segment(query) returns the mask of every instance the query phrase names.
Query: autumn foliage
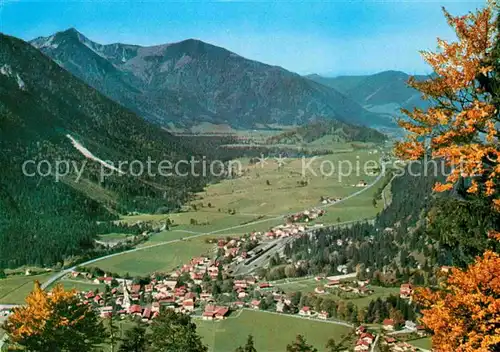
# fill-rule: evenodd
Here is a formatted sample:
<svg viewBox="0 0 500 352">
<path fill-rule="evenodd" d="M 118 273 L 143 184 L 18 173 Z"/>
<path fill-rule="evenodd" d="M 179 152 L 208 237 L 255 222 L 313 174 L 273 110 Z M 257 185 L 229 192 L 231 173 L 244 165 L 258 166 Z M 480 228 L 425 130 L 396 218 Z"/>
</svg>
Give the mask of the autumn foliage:
<svg viewBox="0 0 500 352">
<path fill-rule="evenodd" d="M 496 179 L 500 172 L 500 152 L 497 138 L 499 117 L 490 81 L 495 73 L 491 58 L 497 34 L 495 12 L 491 6 L 463 16 L 453 16 L 444 10 L 447 21 L 455 31 L 458 41 L 452 43 L 438 38 L 439 52 L 422 52 L 423 59 L 433 68 L 434 74 L 424 81 L 410 80 L 409 85 L 422 92 L 424 99 L 430 100 L 434 104 L 426 110 L 417 108 L 412 111 L 402 110 L 409 117 L 398 122 L 409 134 L 405 141 L 397 144 L 396 151 L 399 156 L 408 159 L 418 159 L 427 154 L 434 158 L 443 158 L 454 171 L 449 175 L 445 184 L 436 184 L 435 191 L 449 190 L 461 178 L 471 178 L 472 182 L 468 188 L 469 193 L 482 193 L 489 197 L 496 196 Z M 483 182 L 478 182 L 474 179 L 480 175 L 486 178 Z M 493 199 L 494 203 L 500 207 L 500 199 Z"/>
<path fill-rule="evenodd" d="M 410 80 L 408 84 L 423 93 L 423 98 L 431 102 L 429 109 L 402 110 L 407 118 L 399 120 L 399 125 L 409 132 L 406 140 L 397 144 L 396 149 L 397 156 L 415 161 L 425 156 L 442 159 L 450 166 L 451 171 L 444 184 L 436 184 L 435 191 L 440 192 L 450 190 L 461 180 L 465 186 L 468 196 L 486 200 L 496 211 L 500 211 L 500 200 L 497 187 L 500 174 L 500 146 L 498 142 L 499 127 L 500 89 L 498 71 L 500 67 L 500 43 L 498 39 L 498 7 L 492 2 L 486 8 L 460 16 L 453 16 L 444 10 L 445 17 L 459 39 L 453 43 L 438 39 L 439 50 L 435 52 L 422 52 L 423 58 L 435 72 L 425 81 Z M 418 289 L 413 298 L 424 308 L 422 322 L 433 331 L 433 350 L 440 352 L 481 352 L 500 351 L 500 256 L 492 251 L 487 251 L 465 270 L 454 269 L 439 289 Z M 492 228 L 489 237 L 500 240 L 500 234 Z"/>
<path fill-rule="evenodd" d="M 442 289 L 438 291 L 433 291 L 429 288 L 420 290 L 415 296 L 418 302 L 424 307 L 423 314 L 423 323 L 435 332 L 433 339 L 433 347 L 440 352 L 465 352 L 474 351 L 481 352 L 496 351 L 494 346 L 500 347 L 500 256 L 494 252 L 488 251 L 465 271 L 454 269 L 443 285 Z"/>
<path fill-rule="evenodd" d="M 35 282 L 34 290 L 26 299 L 26 305 L 16 308 L 2 327 L 8 335 L 8 342 L 10 347 L 35 351 L 76 351 L 89 350 L 90 347 L 103 341 L 104 335 L 104 329 L 91 307 L 81 304 L 73 291 L 65 291 L 61 284 L 57 286 L 49 292 L 43 290 L 38 282 Z"/>
</svg>

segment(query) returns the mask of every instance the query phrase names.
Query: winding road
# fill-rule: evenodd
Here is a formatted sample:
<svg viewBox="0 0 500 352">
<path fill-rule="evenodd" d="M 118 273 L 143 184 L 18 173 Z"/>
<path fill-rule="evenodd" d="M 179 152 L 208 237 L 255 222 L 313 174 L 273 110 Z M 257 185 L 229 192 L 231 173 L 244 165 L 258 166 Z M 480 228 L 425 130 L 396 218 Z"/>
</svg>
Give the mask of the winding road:
<svg viewBox="0 0 500 352">
<path fill-rule="evenodd" d="M 179 242 L 184 241 L 181 239 L 176 239 L 174 240 L 166 241 L 151 245 L 137 248 L 104 256 L 87 261 L 61 271 L 57 273 L 42 284 L 42 288 L 46 289 L 55 282 L 67 274 L 75 270 L 79 266 L 83 266 L 88 265 L 110 258 L 147 249 Z M 239 225 L 204 233 L 195 233 L 197 232 L 178 230 L 180 231 L 192 234 L 189 239 L 215 234 L 262 223 L 286 218 L 290 213 L 278 216 L 259 220 L 245 224 Z M 372 183 L 348 196 L 334 203 L 319 206 L 316 208 L 326 208 L 340 204 L 367 191 L 380 181 L 380 180 L 385 174 L 385 164 L 381 158 L 379 162 L 382 167 L 382 170 Z M 0 340 L 0 350 L 6 339 L 6 334 Z M 18 305 L 1 305 L 0 307 L 8 308 L 12 308 Z M 352 326 L 342 322 L 332 322 L 330 323 Z M 340 223 L 332 226 L 350 223 L 354 223 L 352 222 Z M 279 314 L 277 313 L 267 312 L 271 314 Z"/>
</svg>

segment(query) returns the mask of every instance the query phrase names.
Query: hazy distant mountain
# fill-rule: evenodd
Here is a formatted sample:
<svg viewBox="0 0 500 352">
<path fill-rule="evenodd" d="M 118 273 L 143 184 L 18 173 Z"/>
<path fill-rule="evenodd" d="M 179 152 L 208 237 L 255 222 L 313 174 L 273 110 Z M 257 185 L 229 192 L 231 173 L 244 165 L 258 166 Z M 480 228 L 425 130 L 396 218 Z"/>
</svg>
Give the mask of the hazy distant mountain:
<svg viewBox="0 0 500 352">
<path fill-rule="evenodd" d="M 176 43 L 147 47 L 123 44 L 100 45 L 90 40 L 75 30 L 71 29 L 52 36 L 34 39 L 31 43 L 68 70 L 108 96 L 148 119 L 164 125 L 171 121 L 184 125 L 188 125 L 203 121 L 248 127 L 258 124 L 279 124 L 284 125 L 301 124 L 315 118 L 325 117 L 371 126 L 387 123 L 386 119 L 364 109 L 356 102 L 335 90 L 307 79 L 282 68 L 246 59 L 225 49 L 196 40 L 190 39 Z"/>
<path fill-rule="evenodd" d="M 410 76 L 404 72 L 396 71 L 385 71 L 373 75 L 353 76 L 325 77 L 317 75 L 309 75 L 307 78 L 335 89 L 351 98 L 370 111 L 383 114 L 390 118 L 400 114 L 399 110 L 402 108 L 425 107 L 427 103 L 421 99 L 420 93 L 406 84 Z M 424 79 L 426 76 L 417 76 L 416 79 Z"/>
</svg>

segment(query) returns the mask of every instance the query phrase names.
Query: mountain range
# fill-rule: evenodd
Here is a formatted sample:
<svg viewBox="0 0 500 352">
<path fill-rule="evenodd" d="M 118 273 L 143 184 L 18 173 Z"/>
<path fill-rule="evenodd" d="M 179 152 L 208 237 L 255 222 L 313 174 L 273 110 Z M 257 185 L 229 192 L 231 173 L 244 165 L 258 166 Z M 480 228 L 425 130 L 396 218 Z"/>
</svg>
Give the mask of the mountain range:
<svg viewBox="0 0 500 352">
<path fill-rule="evenodd" d="M 400 71 L 385 71 L 371 75 L 349 76 L 327 77 L 315 74 L 306 76 L 307 78 L 336 90 L 348 97 L 359 104 L 365 109 L 373 113 L 379 114 L 384 116 L 388 119 L 394 119 L 394 117 L 401 115 L 400 111 L 401 107 L 410 110 L 416 107 L 424 108 L 428 106 L 428 102 L 421 98 L 421 93 L 407 85 L 410 75 Z M 418 75 L 414 77 L 418 80 L 424 80 L 428 76 Z"/>
<path fill-rule="evenodd" d="M 163 212 L 176 209 L 187 200 L 189 195 L 203 189 L 208 177 L 180 176 L 165 177 L 134 171 L 136 177 L 126 172 L 100 179 L 104 159 L 114 162 L 139 160 L 144 163 L 150 158 L 156 161 L 167 160 L 173 163 L 200 155 L 196 147 L 152 124 L 108 98 L 69 73 L 28 43 L 0 33 L 0 159 L 0 267 L 14 267 L 28 263 L 53 264 L 68 256 L 82 253 L 82 248 L 92 248 L 95 236 L 103 231 L 97 224 L 97 220 L 116 218 L 116 214 L 137 211 L 154 212 L 161 208 Z M 76 169 L 55 183 L 56 164 L 64 160 L 82 170 L 80 181 L 76 182 Z M 30 248 L 29 252 L 16 250 L 21 247 Z M 23 171 L 23 165 L 30 166 Z"/>
<path fill-rule="evenodd" d="M 247 59 L 225 49 L 198 40 L 190 39 L 175 43 L 147 47 L 120 43 L 101 45 L 89 39 L 73 28 L 50 36 L 33 39 L 31 44 L 53 59 L 58 64 L 107 96 L 145 118 L 162 126 L 177 125 L 189 127 L 200 122 L 209 122 L 217 124 L 227 124 L 233 127 L 244 128 L 273 124 L 284 125 L 299 125 L 318 118 L 330 118 L 353 124 L 359 124 L 372 127 L 392 125 L 392 121 L 384 116 L 367 110 L 349 96 L 331 87 L 278 67 Z"/>
</svg>

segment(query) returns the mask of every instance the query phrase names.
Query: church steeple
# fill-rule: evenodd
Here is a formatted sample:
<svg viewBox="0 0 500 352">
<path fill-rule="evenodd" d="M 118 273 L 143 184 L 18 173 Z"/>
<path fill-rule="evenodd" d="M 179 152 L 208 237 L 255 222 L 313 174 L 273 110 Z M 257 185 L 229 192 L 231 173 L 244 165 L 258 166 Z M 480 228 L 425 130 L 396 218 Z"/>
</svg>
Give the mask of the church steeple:
<svg viewBox="0 0 500 352">
<path fill-rule="evenodd" d="M 124 297 L 122 305 L 123 308 L 128 310 L 128 309 L 131 305 L 131 303 L 129 293 L 125 279 L 123 282 L 124 292 Z"/>
</svg>

